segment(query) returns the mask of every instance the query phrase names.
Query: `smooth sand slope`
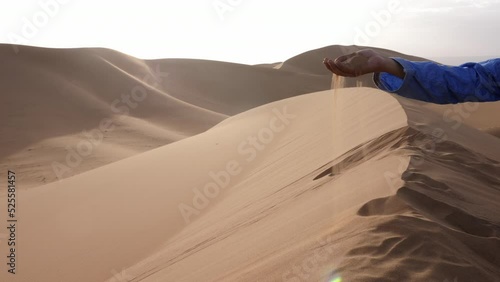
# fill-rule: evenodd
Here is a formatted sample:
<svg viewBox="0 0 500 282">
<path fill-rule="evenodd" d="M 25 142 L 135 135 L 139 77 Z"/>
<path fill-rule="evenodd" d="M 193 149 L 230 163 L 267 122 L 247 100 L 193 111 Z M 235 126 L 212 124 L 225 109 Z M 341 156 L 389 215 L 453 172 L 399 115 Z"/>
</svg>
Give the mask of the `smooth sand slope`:
<svg viewBox="0 0 500 282">
<path fill-rule="evenodd" d="M 353 88 L 315 92 L 331 86 L 331 75 L 317 72 L 310 60 L 321 62 L 325 48 L 309 52 L 281 64 L 249 66 L 216 62 L 185 60 L 143 61 L 104 49 L 54 50 L 25 47 L 17 58 L 0 48 L 8 66 L 33 80 L 27 83 L 4 70 L 6 89 L 2 111 L 2 137 L 3 147 L 1 169 L 15 169 L 19 177 L 18 242 L 18 272 L 14 277 L 6 272 L 5 240 L 0 241 L 0 281 L 341 281 L 417 281 L 496 281 L 500 274 L 500 140 L 496 136 L 500 123 L 496 117 L 500 103 L 435 106 L 394 96 L 372 88 Z M 50 163 L 54 160 L 65 161 L 68 146 L 83 141 L 82 130 L 95 130 L 106 117 L 116 127 L 103 133 L 103 140 L 64 180 L 42 185 L 44 181 L 55 180 Z M 148 96 L 126 115 L 114 112 L 110 107 L 116 97 L 141 84 L 148 90 Z M 326 47 L 333 52 L 343 51 L 341 47 Z M 69 83 L 72 91 L 59 90 Z M 0 213 L 0 222 L 6 222 L 5 213 Z M 0 203 L 6 203 L 6 196 L 0 194 Z"/>
<path fill-rule="evenodd" d="M 500 274 L 499 238 L 500 192 L 500 139 L 466 126 L 454 130 L 436 114 L 405 99 L 397 99 L 373 88 L 339 90 L 334 116 L 332 91 L 309 94 L 265 105 L 228 119 L 209 131 L 68 179 L 21 193 L 22 203 L 19 240 L 23 245 L 19 260 L 23 267 L 13 281 L 175 281 L 325 281 L 338 274 L 346 281 L 452 281 L 494 281 Z M 184 219 L 178 207 L 182 203 L 192 208 Z M 332 142 L 335 132 L 341 136 L 337 144 Z M 334 131 L 333 122 L 340 121 Z"/>
</svg>

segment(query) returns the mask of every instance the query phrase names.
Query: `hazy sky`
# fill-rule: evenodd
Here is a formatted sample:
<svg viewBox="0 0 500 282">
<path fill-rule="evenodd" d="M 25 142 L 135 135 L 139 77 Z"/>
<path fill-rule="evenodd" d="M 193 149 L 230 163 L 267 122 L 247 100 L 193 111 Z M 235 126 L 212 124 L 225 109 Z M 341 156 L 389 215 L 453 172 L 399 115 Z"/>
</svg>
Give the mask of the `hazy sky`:
<svg viewBox="0 0 500 282">
<path fill-rule="evenodd" d="M 17 42 L 22 44 L 49 47 L 107 47 L 142 58 L 164 58 L 177 57 L 210 59 L 252 64 L 281 61 L 305 51 L 333 44 L 358 44 L 382 47 L 425 57 L 458 56 L 500 56 L 500 0 L 342 0 L 143 0 L 139 1 L 89 0 L 0 0 L 0 41 L 6 43 Z"/>
</svg>

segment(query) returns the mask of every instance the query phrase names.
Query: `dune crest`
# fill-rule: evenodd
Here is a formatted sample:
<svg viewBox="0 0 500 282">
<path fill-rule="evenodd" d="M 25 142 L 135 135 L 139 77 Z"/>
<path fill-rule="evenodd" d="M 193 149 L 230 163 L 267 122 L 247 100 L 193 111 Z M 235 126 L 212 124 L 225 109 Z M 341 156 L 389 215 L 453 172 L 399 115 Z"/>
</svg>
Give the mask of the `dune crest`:
<svg viewBox="0 0 500 282">
<path fill-rule="evenodd" d="M 500 127 L 500 121 L 484 118 L 483 106 L 474 104 L 447 106 L 436 106 L 399 97 L 368 87 L 331 90 L 332 76 L 321 72 L 311 60 L 321 61 L 324 51 L 363 48 L 350 46 L 314 50 L 279 64 L 251 66 L 206 61 L 176 60 L 143 61 L 105 49 L 56 50 L 25 47 L 21 49 L 22 58 L 12 58 L 7 49 L 0 48 L 0 54 L 13 69 L 42 77 L 30 84 L 11 85 L 6 105 L 24 105 L 31 115 L 21 115 L 21 109 L 8 112 L 9 121 L 16 122 L 20 128 L 1 127 L 23 141 L 3 148 L 2 168 L 13 165 L 22 176 L 18 196 L 23 202 L 18 212 L 19 272 L 13 277 L 5 271 L 0 272 L 1 281 L 307 281 L 477 281 L 497 281 L 500 273 L 500 140 L 486 130 Z M 104 117 L 116 125 L 89 158 L 63 180 L 42 185 L 51 168 L 34 165 L 64 159 L 66 153 L 61 147 L 80 142 L 79 131 L 96 130 Z M 133 89 L 139 84 L 150 91 L 146 99 L 124 117 L 110 110 L 109 105 L 127 89 Z M 34 94 L 36 89 L 43 89 L 44 98 L 55 103 L 50 107 Z M 492 103 L 485 106 L 491 114 L 500 104 Z M 62 83 L 73 91 L 57 91 Z M 67 60 L 52 62 L 54 56 L 63 56 Z M 0 265 L 6 265 L 8 257 L 1 255 Z M 6 213 L 0 213 L 0 221 L 6 222 Z M 0 195 L 0 202 L 6 202 L 6 195 Z"/>
<path fill-rule="evenodd" d="M 202 278 L 208 281 L 329 281 L 335 277 L 341 277 L 348 281 L 494 281 L 500 275 L 500 258 L 498 245 L 500 238 L 500 209 L 497 204 L 500 199 L 500 151 L 491 148 L 498 148 L 498 139 L 471 128 L 454 129 L 437 115 L 414 102 L 403 98 L 390 98 L 385 94 L 364 88 L 343 91 L 339 103 L 344 110 L 339 117 L 344 121 L 341 135 L 351 142 L 330 147 L 332 157 L 341 146 L 342 155 L 323 165 L 313 165 L 300 174 L 300 178 L 287 184 L 278 185 L 279 180 L 270 176 L 258 183 L 270 183 L 264 187 L 250 184 L 240 187 L 241 193 L 248 198 L 247 190 L 259 190 L 254 199 L 244 199 L 235 195 L 215 210 L 183 231 L 160 251 L 126 271 L 141 281 L 178 280 L 195 281 Z M 313 141 L 306 150 L 314 155 L 316 150 L 326 152 L 327 144 L 322 147 Z M 280 166 L 284 169 L 295 156 L 291 153 Z M 371 109 L 370 105 L 377 101 L 387 108 Z M 221 217 L 231 207 L 236 207 L 230 212 L 231 218 Z M 311 94 L 309 99 L 332 99 Z M 243 205 L 247 203 L 261 203 L 260 207 Z M 289 166 L 293 172 L 302 171 L 296 166 Z M 311 123 L 306 128 L 319 129 Z M 318 133 L 317 139 L 328 138 Z M 189 265 L 198 271 L 188 271 Z M 248 244 L 244 238 L 253 238 Z M 203 258 L 211 257 L 210 263 Z"/>
</svg>

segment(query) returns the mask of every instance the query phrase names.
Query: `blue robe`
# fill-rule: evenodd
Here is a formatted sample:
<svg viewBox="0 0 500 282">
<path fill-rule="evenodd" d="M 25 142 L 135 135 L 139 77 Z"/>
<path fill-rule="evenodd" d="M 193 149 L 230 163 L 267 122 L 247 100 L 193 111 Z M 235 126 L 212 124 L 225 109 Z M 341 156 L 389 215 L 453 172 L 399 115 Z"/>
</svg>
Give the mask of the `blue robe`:
<svg viewBox="0 0 500 282">
<path fill-rule="evenodd" d="M 374 80 L 377 86 L 382 90 L 400 95 L 409 98 L 440 104 L 445 104 L 465 102 L 484 102 L 500 100 L 500 59 L 494 59 L 478 63 L 467 63 L 460 66 L 446 66 L 431 62 L 414 62 L 399 58 L 392 58 L 397 62 L 404 67 L 405 75 L 404 80 L 387 73 L 374 73 Z"/>
</svg>

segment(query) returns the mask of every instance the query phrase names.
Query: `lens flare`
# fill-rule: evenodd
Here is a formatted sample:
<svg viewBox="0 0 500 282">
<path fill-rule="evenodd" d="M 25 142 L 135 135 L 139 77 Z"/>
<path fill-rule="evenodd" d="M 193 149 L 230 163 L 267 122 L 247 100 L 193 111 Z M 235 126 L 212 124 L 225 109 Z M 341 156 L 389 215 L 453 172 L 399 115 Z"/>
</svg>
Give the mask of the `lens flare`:
<svg viewBox="0 0 500 282">
<path fill-rule="evenodd" d="M 331 278 L 333 279 L 329 282 L 342 282 L 342 278 L 340 277 L 334 277 L 336 278 Z"/>
</svg>

